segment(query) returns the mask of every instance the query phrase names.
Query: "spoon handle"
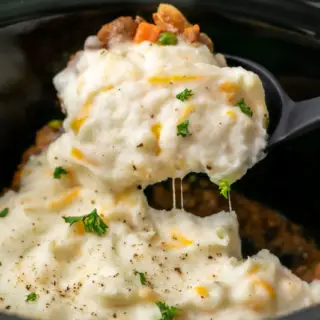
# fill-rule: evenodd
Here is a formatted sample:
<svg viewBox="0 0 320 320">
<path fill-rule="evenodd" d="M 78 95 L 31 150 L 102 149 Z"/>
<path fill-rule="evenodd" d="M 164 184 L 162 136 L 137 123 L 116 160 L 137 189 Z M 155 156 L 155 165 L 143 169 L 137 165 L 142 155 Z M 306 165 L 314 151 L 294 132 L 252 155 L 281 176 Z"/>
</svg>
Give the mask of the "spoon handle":
<svg viewBox="0 0 320 320">
<path fill-rule="evenodd" d="M 271 137 L 268 144 L 268 148 L 269 148 L 285 140 L 288 140 L 301 135 L 310 131 L 320 126 L 320 97 L 316 97 L 311 99 L 298 102 L 295 102 L 291 100 L 288 101 L 288 105 L 283 107 L 283 113 L 280 122 L 277 127 L 275 131 Z"/>
</svg>

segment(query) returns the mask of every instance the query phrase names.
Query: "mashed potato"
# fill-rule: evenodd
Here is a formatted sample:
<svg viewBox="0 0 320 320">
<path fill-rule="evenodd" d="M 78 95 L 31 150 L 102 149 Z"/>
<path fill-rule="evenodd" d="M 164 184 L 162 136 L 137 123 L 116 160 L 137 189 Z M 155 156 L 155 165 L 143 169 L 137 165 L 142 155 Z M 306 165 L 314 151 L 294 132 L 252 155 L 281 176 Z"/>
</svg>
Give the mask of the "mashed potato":
<svg viewBox="0 0 320 320">
<path fill-rule="evenodd" d="M 181 210 L 158 211 L 148 207 L 142 191 L 138 190 L 116 196 L 99 188 L 93 180 L 85 186 L 73 186 L 72 178 L 66 174 L 59 180 L 54 179 L 45 153 L 30 159 L 23 171 L 21 188 L 18 193 L 8 192 L 0 201 L 0 208 L 9 207 L 9 214 L 0 220 L 0 309 L 37 319 L 154 319 L 161 319 L 160 311 L 155 302 L 161 301 L 180 309 L 181 316 L 176 319 L 258 319 L 285 313 L 319 302 L 320 298 L 316 291 L 320 289 L 320 284 L 315 282 L 310 286 L 302 281 L 281 265 L 276 257 L 265 250 L 246 260 L 241 258 L 238 225 L 235 213 L 222 212 L 202 219 Z M 95 208 L 109 228 L 101 236 L 85 232 L 79 222 L 71 226 L 62 219 L 67 216 L 81 216 L 90 213 Z M 25 301 L 29 293 L 36 293 L 36 301 Z"/>
<path fill-rule="evenodd" d="M 21 172 L 20 191 L 8 191 L 0 200 L 0 310 L 38 319 L 80 320 L 84 319 L 195 320 L 245 320 L 266 318 L 286 313 L 320 302 L 320 283 L 315 281 L 310 285 L 302 281 L 281 265 L 278 259 L 265 250 L 247 259 L 242 258 L 237 218 L 235 212 L 223 212 L 204 218 L 197 217 L 183 210 L 158 211 L 149 207 L 144 194 L 139 185 L 146 185 L 172 177 L 181 177 L 192 171 L 207 172 L 214 183 L 226 178 L 230 183 L 239 178 L 261 157 L 266 141 L 265 121 L 267 116 L 262 85 L 257 76 L 240 68 L 222 67 L 206 46 L 189 44 L 181 37 L 175 46 L 161 46 L 145 41 L 138 44 L 127 41 L 116 43 L 106 49 L 87 49 L 79 53 L 64 71 L 55 77 L 54 82 L 67 116 L 64 123 L 65 133 L 39 155 L 31 157 Z M 186 24 L 188 37 L 199 30 Z M 164 22 L 159 14 L 156 21 Z"/>
<path fill-rule="evenodd" d="M 95 177 L 109 186 L 112 191 L 119 191 L 125 188 L 140 185 L 144 186 L 173 177 L 182 177 L 191 172 L 206 172 L 214 183 L 218 183 L 222 179 L 227 179 L 232 182 L 240 178 L 261 156 L 266 143 L 266 131 L 264 125 L 267 115 L 262 84 L 256 75 L 241 68 L 220 68 L 210 50 L 203 44 L 195 47 L 180 39 L 176 46 L 160 46 L 146 41 L 139 44 L 128 42 L 113 45 L 109 50 L 86 50 L 79 53 L 69 66 L 55 77 L 54 82 L 67 114 L 65 124 L 66 134 L 51 146 L 49 152 L 51 166 L 77 167 L 80 181 L 84 183 Z M 187 122 L 190 135 L 184 137 L 177 134 L 177 125 Z M 236 104 L 243 99 L 252 111 L 252 116 L 242 112 Z M 176 96 L 186 89 L 193 93 L 187 100 L 181 101 Z"/>
</svg>

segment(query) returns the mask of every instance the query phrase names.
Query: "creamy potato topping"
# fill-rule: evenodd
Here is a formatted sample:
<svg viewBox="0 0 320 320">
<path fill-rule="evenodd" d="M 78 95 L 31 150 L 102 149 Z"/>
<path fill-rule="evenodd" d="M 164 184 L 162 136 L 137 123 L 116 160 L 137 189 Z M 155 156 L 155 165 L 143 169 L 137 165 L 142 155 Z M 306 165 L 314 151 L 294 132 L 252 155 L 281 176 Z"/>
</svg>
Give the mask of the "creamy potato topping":
<svg viewBox="0 0 320 320">
<path fill-rule="evenodd" d="M 51 146 L 49 152 L 51 166 L 77 167 L 80 181 L 86 183 L 88 175 L 96 177 L 114 191 L 138 185 L 144 186 L 173 177 L 182 177 L 191 172 L 206 172 L 216 184 L 222 179 L 227 179 L 232 182 L 238 179 L 261 157 L 266 141 L 265 123 L 267 115 L 262 85 L 257 75 L 240 68 L 219 67 L 215 58 L 205 45 L 192 46 L 180 39 L 176 46 L 160 46 L 146 41 L 139 44 L 128 42 L 115 45 L 108 49 L 81 51 L 67 68 L 55 77 L 54 82 L 67 114 L 65 124 L 66 134 Z M 184 137 L 178 134 L 177 125 L 187 122 L 190 135 Z M 252 115 L 244 113 L 236 104 L 243 99 L 249 107 Z M 191 89 L 191 96 L 185 100 L 178 99 L 177 95 Z"/>
<path fill-rule="evenodd" d="M 190 25 L 173 10 L 176 24 L 173 33 L 184 25 L 183 37 L 160 33 L 160 25 L 165 26 L 171 19 L 164 19 L 160 12 L 154 19 L 158 22 L 156 26 L 123 18 L 120 30 L 119 22 L 102 30 L 104 35 L 128 28 L 130 36 L 137 27 L 135 41 L 105 42 L 103 49 L 99 47 L 101 39 L 92 38 L 86 49 L 78 53 L 65 69 L 55 77 L 54 82 L 67 117 L 63 125 L 66 132 L 39 155 L 32 155 L 21 171 L 19 191 L 8 191 L 0 199 L 0 310 L 36 319 L 82 320 L 86 319 L 193 320 L 251 320 L 277 316 L 320 302 L 320 283 L 316 281 L 310 284 L 302 281 L 281 265 L 278 259 L 266 250 L 246 259 L 242 257 L 237 218 L 235 212 L 222 212 L 203 218 L 195 216 L 181 209 L 159 211 L 149 207 L 141 187 L 172 177 L 182 177 L 191 171 L 206 172 L 216 184 L 225 183 L 221 191 L 227 197 L 230 184 L 244 175 L 246 171 L 260 159 L 266 143 L 266 121 L 268 116 L 261 82 L 257 76 L 240 68 L 225 67 L 222 56 L 215 56 L 209 51 L 210 43 L 199 31 L 199 27 Z M 171 45 L 157 44 L 153 41 L 136 41 L 146 34 L 151 38 L 160 36 Z M 201 36 L 206 45 L 192 41 Z"/>
<path fill-rule="evenodd" d="M 72 176 L 66 175 L 54 180 L 53 171 L 47 160 L 47 153 L 30 158 L 22 173 L 21 188 L 19 192 L 9 191 L 0 201 L 0 206 L 9 208 L 9 214 L 0 220 L 0 310 L 39 319 L 162 319 L 156 302 L 161 301 L 180 309 L 178 319 L 255 319 L 289 312 L 319 301 L 319 282 L 309 285 L 298 278 L 280 264 L 278 259 L 265 250 L 248 259 L 241 258 L 238 225 L 235 213 L 222 212 L 205 218 L 201 218 L 177 209 L 169 212 L 156 210 L 149 207 L 142 191 L 138 190 L 115 195 L 101 189 L 93 181 L 84 186 L 73 186 Z M 94 208 L 108 227 L 106 233 L 100 236 L 85 231 L 80 221 L 70 226 L 62 217 L 87 215 Z M 31 293 L 36 293 L 36 300 L 27 302 L 26 297 Z"/>
</svg>

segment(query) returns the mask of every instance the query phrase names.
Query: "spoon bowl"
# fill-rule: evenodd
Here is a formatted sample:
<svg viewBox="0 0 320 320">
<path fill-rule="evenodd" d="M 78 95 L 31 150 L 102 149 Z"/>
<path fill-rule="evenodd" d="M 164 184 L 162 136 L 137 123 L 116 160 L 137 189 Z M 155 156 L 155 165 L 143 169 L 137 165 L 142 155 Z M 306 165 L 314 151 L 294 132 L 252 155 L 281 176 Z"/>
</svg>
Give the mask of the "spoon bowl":
<svg viewBox="0 0 320 320">
<path fill-rule="evenodd" d="M 270 124 L 268 129 L 269 139 L 267 147 L 268 149 L 283 142 L 308 132 L 320 125 L 320 97 L 315 98 L 298 102 L 291 100 L 272 73 L 259 64 L 248 59 L 243 58 L 231 55 L 225 54 L 228 65 L 233 67 L 238 66 L 242 67 L 247 70 L 256 73 L 261 79 L 265 92 L 266 103 L 270 117 Z"/>
</svg>

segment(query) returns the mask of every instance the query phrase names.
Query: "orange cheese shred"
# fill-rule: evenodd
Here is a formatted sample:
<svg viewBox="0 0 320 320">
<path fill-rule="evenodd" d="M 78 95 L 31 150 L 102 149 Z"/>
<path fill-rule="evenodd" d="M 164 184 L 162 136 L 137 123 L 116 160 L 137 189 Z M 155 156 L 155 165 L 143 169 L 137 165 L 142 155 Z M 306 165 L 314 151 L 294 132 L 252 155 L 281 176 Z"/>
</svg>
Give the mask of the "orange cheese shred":
<svg viewBox="0 0 320 320">
<path fill-rule="evenodd" d="M 183 110 L 181 115 L 178 120 L 178 123 L 180 123 L 186 119 L 193 111 L 194 113 L 194 107 L 193 105 L 190 105 L 186 106 Z"/>
<path fill-rule="evenodd" d="M 73 147 L 71 150 L 71 156 L 77 160 L 87 163 L 88 164 L 95 165 L 99 164 L 95 161 L 87 158 L 80 149 L 76 148 Z"/>
<path fill-rule="evenodd" d="M 234 104 L 234 101 L 233 101 L 237 93 L 240 89 L 239 85 L 231 82 L 229 81 L 227 81 L 220 84 L 219 88 L 221 92 L 225 93 L 227 98 L 229 102 L 229 103 Z"/>
<path fill-rule="evenodd" d="M 64 194 L 55 200 L 51 201 L 48 206 L 50 210 L 60 210 L 71 204 L 78 196 L 80 192 L 80 187 L 75 187 L 70 190 L 69 190 Z"/>
<path fill-rule="evenodd" d="M 151 130 L 155 137 L 157 145 L 156 144 L 156 148 L 155 152 L 157 156 L 161 153 L 161 149 L 159 144 L 160 136 L 162 128 L 162 127 L 161 123 L 158 123 L 154 124 L 151 128 Z"/>
<path fill-rule="evenodd" d="M 260 270 L 260 266 L 257 264 L 253 264 L 253 266 L 252 264 L 247 272 L 249 275 L 253 275 L 259 271 Z"/>
<path fill-rule="evenodd" d="M 81 108 L 79 113 L 77 117 L 76 117 L 72 120 L 70 125 L 75 134 L 77 135 L 80 129 L 86 120 L 88 119 L 94 98 L 101 93 L 107 92 L 108 91 L 114 88 L 111 84 L 108 86 L 104 87 L 94 91 L 89 94 L 86 100 L 86 101 Z"/>
<path fill-rule="evenodd" d="M 84 227 L 83 222 L 79 221 L 80 222 L 76 222 L 73 226 L 73 230 L 76 235 L 81 236 L 85 234 L 85 230 Z"/>
<path fill-rule="evenodd" d="M 84 156 L 81 150 L 77 148 L 72 148 L 71 151 L 71 156 L 78 160 L 80 160 L 80 161 L 84 159 Z"/>
<path fill-rule="evenodd" d="M 172 234 L 172 238 L 173 242 L 170 243 L 162 242 L 161 247 L 164 249 L 169 249 L 167 250 L 174 249 L 178 249 L 187 247 L 193 244 L 194 242 L 194 241 L 185 237 L 178 231 L 173 231 Z"/>
<path fill-rule="evenodd" d="M 176 231 L 172 232 L 172 239 L 173 239 L 181 243 L 185 246 L 189 246 L 193 244 L 194 242 L 194 241 L 187 238 L 183 236 L 180 232 Z"/>
<path fill-rule="evenodd" d="M 168 84 L 172 82 L 174 83 L 195 81 L 198 80 L 202 79 L 202 76 L 190 76 L 184 75 L 186 76 L 180 75 L 175 75 L 173 76 L 162 76 L 164 77 L 158 76 L 153 76 L 148 79 L 148 82 L 152 84 Z"/>
<path fill-rule="evenodd" d="M 208 297 L 209 293 L 207 289 L 208 288 L 206 288 L 202 286 L 196 286 L 194 289 L 200 297 L 204 298 Z"/>
<path fill-rule="evenodd" d="M 269 283 L 264 280 L 257 277 L 256 277 L 254 281 L 253 282 L 254 285 L 262 287 L 270 296 L 270 297 L 274 298 L 276 297 L 276 293 L 274 289 Z"/>
<path fill-rule="evenodd" d="M 237 116 L 235 112 L 233 110 L 228 110 L 226 113 L 231 119 L 235 120 Z"/>
</svg>

